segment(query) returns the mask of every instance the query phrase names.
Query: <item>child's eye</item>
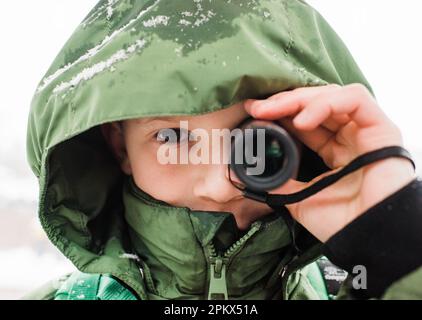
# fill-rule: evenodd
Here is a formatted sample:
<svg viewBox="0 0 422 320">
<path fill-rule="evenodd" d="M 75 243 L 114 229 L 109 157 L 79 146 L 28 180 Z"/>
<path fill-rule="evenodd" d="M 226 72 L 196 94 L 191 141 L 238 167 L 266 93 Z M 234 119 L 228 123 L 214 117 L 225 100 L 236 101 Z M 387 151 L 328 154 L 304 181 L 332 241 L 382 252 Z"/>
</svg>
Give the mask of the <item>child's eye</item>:
<svg viewBox="0 0 422 320">
<path fill-rule="evenodd" d="M 157 141 L 162 142 L 176 144 L 186 143 L 189 141 L 189 137 L 191 133 L 187 130 L 182 128 L 164 128 L 166 129 L 162 129 L 156 133 L 156 137 Z"/>
</svg>

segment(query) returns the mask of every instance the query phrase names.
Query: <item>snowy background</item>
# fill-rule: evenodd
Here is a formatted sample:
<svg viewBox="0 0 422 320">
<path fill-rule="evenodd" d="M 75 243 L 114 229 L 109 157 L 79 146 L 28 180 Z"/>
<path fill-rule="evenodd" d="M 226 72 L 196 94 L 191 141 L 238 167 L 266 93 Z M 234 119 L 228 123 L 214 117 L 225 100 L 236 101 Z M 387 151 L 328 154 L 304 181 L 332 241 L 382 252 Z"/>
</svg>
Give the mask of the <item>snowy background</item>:
<svg viewBox="0 0 422 320">
<path fill-rule="evenodd" d="M 25 149 L 26 124 L 30 100 L 37 84 L 58 52 L 75 28 L 97 1 L 93 0 L 23 0 L 19 1 L 3 1 L 0 5 L 0 38 L 2 42 L 0 55 L 0 299 L 16 299 L 29 290 L 55 277 L 72 270 L 72 266 L 47 240 L 39 224 L 36 212 L 38 192 L 38 184 L 26 162 Z M 344 40 L 374 89 L 380 104 L 389 116 L 402 130 L 407 147 L 416 159 L 419 174 L 422 175 L 422 131 L 421 127 L 422 111 L 421 93 L 422 49 L 421 40 L 422 21 L 420 17 L 422 2 L 418 0 L 401 0 L 399 6 L 396 1 L 371 0 L 309 0 L 308 2 L 320 11 Z"/>
</svg>

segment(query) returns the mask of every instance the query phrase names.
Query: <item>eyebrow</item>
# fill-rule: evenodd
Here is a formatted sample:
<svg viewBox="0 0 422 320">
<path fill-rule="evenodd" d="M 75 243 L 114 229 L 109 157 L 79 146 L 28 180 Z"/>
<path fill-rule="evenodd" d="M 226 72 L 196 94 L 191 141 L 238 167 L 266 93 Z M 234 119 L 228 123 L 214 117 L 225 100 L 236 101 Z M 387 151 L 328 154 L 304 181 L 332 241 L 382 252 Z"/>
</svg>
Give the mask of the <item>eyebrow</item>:
<svg viewBox="0 0 422 320">
<path fill-rule="evenodd" d="M 170 122 L 173 121 L 177 121 L 174 116 L 157 116 L 153 117 L 148 117 L 137 119 L 135 120 L 137 124 L 148 124 L 154 121 L 166 121 Z"/>
<path fill-rule="evenodd" d="M 181 116 L 158 116 L 146 117 L 135 119 L 136 123 L 139 125 L 145 126 L 147 127 L 151 127 L 151 124 L 156 121 L 167 122 L 173 123 L 186 120 L 188 121 L 190 119 L 183 119 L 183 115 L 179 115 Z M 245 117 L 241 119 L 242 120 L 238 122 L 241 123 L 245 120 L 251 117 L 248 115 L 245 115 Z"/>
</svg>

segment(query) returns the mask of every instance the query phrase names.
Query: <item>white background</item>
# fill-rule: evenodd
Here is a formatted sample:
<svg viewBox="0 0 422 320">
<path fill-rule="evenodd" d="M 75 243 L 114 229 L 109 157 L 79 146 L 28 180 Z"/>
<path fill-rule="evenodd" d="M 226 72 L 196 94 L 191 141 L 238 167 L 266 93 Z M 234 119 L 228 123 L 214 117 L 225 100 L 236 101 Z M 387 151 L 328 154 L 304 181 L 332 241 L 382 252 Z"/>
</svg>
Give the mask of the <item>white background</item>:
<svg viewBox="0 0 422 320">
<path fill-rule="evenodd" d="M 72 268 L 69 262 L 63 258 L 47 242 L 36 217 L 38 186 L 26 162 L 25 152 L 26 123 L 31 98 L 37 84 L 58 52 L 75 28 L 97 2 L 93 0 L 22 0 L 18 1 L 2 1 L 0 5 L 0 154 L 0 298 L 16 298 L 28 290 Z M 330 23 L 346 43 L 374 90 L 380 105 L 390 117 L 402 130 L 406 146 L 416 158 L 420 175 L 422 164 L 422 105 L 420 95 L 422 91 L 422 49 L 421 40 L 422 20 L 420 16 L 422 1 L 414 0 L 391 1 L 373 0 L 309 0 L 308 2 L 317 8 Z"/>
</svg>

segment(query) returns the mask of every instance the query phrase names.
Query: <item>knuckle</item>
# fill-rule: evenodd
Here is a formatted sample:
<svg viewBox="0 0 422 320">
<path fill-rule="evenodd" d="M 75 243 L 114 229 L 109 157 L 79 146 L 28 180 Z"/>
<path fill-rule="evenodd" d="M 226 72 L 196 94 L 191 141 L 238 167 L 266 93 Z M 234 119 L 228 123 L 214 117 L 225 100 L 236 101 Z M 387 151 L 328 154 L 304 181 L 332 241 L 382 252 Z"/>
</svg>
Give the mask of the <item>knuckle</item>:
<svg viewBox="0 0 422 320">
<path fill-rule="evenodd" d="M 357 96 L 363 97 L 367 97 L 370 96 L 370 93 L 367 87 L 364 85 L 360 83 L 353 83 L 346 86 L 346 88 L 351 91 L 351 93 Z"/>
<path fill-rule="evenodd" d="M 336 83 L 332 83 L 326 86 L 333 89 L 338 89 L 342 88 L 342 86 Z"/>
<path fill-rule="evenodd" d="M 273 95 L 266 100 L 268 100 L 273 101 L 271 100 L 275 100 L 290 94 L 290 91 L 283 91 L 279 92 Z"/>
<path fill-rule="evenodd" d="M 293 90 L 291 91 L 294 91 L 296 93 L 301 93 L 309 90 L 309 87 L 298 87 Z"/>
</svg>

